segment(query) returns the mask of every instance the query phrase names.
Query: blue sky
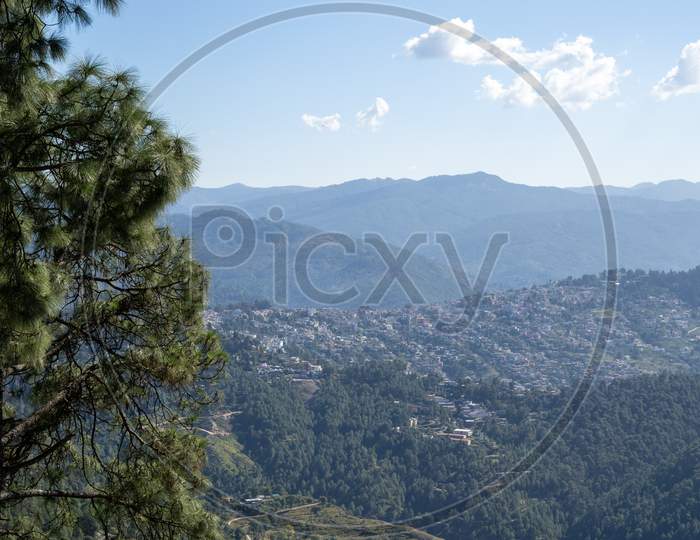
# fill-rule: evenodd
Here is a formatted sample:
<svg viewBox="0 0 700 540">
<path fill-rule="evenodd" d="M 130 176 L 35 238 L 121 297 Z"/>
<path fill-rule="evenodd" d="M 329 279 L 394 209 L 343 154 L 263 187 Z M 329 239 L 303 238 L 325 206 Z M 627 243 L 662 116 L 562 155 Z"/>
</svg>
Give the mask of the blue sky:
<svg viewBox="0 0 700 540">
<path fill-rule="evenodd" d="M 425 24 L 373 15 L 324 15 L 275 25 L 226 45 L 182 76 L 159 98 L 154 108 L 180 132 L 193 138 L 202 161 L 198 185 L 219 186 L 238 181 L 257 186 L 292 184 L 323 185 L 360 177 L 418 177 L 485 170 L 516 182 L 538 185 L 583 186 L 589 181 L 577 151 L 552 113 L 520 87 L 510 71 L 435 32 L 428 35 Z M 607 184 L 623 185 L 674 178 L 700 179 L 700 154 L 697 150 L 700 99 L 700 5 L 696 1 L 658 2 L 470 2 L 451 0 L 396 0 L 392 2 L 474 26 L 479 35 L 508 47 L 549 85 L 564 104 L 586 140 Z M 145 86 L 153 86 L 194 49 L 220 34 L 255 17 L 302 4 L 294 1 L 255 1 L 210 0 L 198 3 L 175 0 L 127 1 L 120 17 L 97 16 L 92 27 L 70 35 L 72 58 L 98 54 L 113 66 L 136 68 Z"/>
</svg>

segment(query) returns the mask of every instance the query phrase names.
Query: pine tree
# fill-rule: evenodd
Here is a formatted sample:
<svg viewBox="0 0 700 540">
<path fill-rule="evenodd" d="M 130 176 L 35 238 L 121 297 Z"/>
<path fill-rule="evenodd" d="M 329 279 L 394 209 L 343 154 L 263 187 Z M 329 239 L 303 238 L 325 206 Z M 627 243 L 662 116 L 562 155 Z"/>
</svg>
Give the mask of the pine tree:
<svg viewBox="0 0 700 540">
<path fill-rule="evenodd" d="M 204 486 L 198 474 L 204 458 L 204 443 L 192 435 L 191 422 L 198 405 L 206 402 L 205 381 L 218 372 L 225 358 L 214 335 L 206 331 L 201 316 L 205 300 L 205 271 L 190 259 L 188 244 L 155 223 L 159 212 L 193 182 L 198 163 L 189 142 L 175 134 L 143 106 L 143 94 L 132 72 L 112 72 L 97 60 L 85 60 L 58 77 L 50 65 L 64 57 L 67 45 L 63 33 L 68 24 L 89 25 L 89 5 L 116 14 L 120 0 L 0 0 L 0 422 L 0 537 L 56 537 L 78 525 L 98 536 L 138 538 L 215 537 L 217 523 L 203 510 L 196 491 Z"/>
</svg>

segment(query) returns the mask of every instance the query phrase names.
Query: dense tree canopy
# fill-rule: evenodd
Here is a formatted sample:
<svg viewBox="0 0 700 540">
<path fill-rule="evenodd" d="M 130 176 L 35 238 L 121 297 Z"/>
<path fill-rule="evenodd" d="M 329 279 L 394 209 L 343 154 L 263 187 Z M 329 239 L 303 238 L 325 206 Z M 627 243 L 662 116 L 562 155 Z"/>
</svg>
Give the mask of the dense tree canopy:
<svg viewBox="0 0 700 540">
<path fill-rule="evenodd" d="M 241 355 L 238 337 L 224 342 L 228 349 L 240 351 L 227 369 L 234 373 L 223 392 L 226 408 L 237 411 L 230 424 L 233 432 L 257 466 L 254 475 L 268 481 L 267 491 L 308 495 L 338 504 L 358 515 L 394 521 L 411 518 L 455 502 L 509 468 L 542 437 L 568 399 L 569 393 L 514 392 L 509 384 L 492 379 L 466 381 L 436 388 L 430 378 L 407 374 L 402 363 L 371 361 L 328 369 L 311 398 L 283 377 L 259 375 L 255 370 L 255 351 Z M 700 377 L 687 374 L 662 374 L 598 383 L 563 436 L 525 476 L 485 503 L 427 530 L 446 539 L 513 539 L 565 538 L 573 540 L 611 539 L 696 538 L 700 529 L 697 491 L 700 461 Z M 471 447 L 433 435 L 430 419 L 439 427 L 445 422 L 444 411 L 432 410 L 425 398 L 436 391 L 450 399 L 467 399 L 481 404 L 495 415 L 478 424 Z M 225 485 L 231 494 L 251 494 L 239 479 L 238 486 Z M 210 470 L 211 481 L 224 487 L 225 473 Z M 418 414 L 422 427 L 409 429 L 409 416 Z"/>
<path fill-rule="evenodd" d="M 87 508 L 95 520 L 91 526 L 109 537 L 214 536 L 214 525 L 193 496 L 204 452 L 202 444 L 188 429 L 194 407 L 205 400 L 201 380 L 217 372 L 224 358 L 213 335 L 204 330 L 200 315 L 204 304 L 205 271 L 191 260 L 187 243 L 154 224 L 157 213 L 193 181 L 198 164 L 190 143 L 171 132 L 166 124 L 143 107 L 143 94 L 131 72 L 111 72 L 97 60 L 84 60 L 59 77 L 51 71 L 51 62 L 63 58 L 67 44 L 61 32 L 68 23 L 89 24 L 89 4 L 116 13 L 119 0 L 0 0 L 0 362 L 1 375 L 0 460 L 0 535 L 57 535 Z"/>
</svg>

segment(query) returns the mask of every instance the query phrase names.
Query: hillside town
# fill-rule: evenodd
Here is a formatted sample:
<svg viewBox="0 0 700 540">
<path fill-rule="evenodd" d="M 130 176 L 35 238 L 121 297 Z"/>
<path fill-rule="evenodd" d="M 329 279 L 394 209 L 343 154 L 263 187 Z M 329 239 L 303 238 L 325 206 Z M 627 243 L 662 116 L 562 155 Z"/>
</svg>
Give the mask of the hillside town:
<svg viewBox="0 0 700 540">
<path fill-rule="evenodd" d="M 496 377 L 511 382 L 515 390 L 555 391 L 562 386 L 575 384 L 590 360 L 601 322 L 603 290 L 599 283 L 588 286 L 552 284 L 491 294 L 483 298 L 472 321 L 459 332 L 442 332 L 439 321 L 455 321 L 464 309 L 464 301 L 389 309 L 286 309 L 260 305 L 237 305 L 206 312 L 207 323 L 226 338 L 248 339 L 264 359 L 257 369 L 262 373 L 283 373 L 298 379 L 315 379 L 321 374 L 324 365 L 343 364 L 371 359 L 399 359 L 405 361 L 409 369 L 421 374 L 435 374 L 447 382 L 465 377 L 480 378 Z M 620 293 L 611 338 L 599 374 L 602 379 L 613 379 L 664 370 L 697 370 L 700 366 L 700 335 L 697 311 L 670 294 L 633 295 Z"/>
</svg>

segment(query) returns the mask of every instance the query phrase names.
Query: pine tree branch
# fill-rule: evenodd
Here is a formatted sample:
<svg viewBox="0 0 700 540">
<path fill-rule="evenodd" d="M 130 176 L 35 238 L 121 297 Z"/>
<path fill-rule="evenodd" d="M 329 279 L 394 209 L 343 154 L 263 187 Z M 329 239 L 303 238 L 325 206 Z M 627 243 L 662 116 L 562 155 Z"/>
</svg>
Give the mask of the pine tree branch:
<svg viewBox="0 0 700 540">
<path fill-rule="evenodd" d="M 61 391 L 57 394 L 45 404 L 0 437 L 0 442 L 3 446 L 24 435 L 43 423 L 46 420 L 59 413 L 68 404 L 82 393 L 83 388 L 83 384 L 88 377 L 91 376 L 95 366 L 91 366 L 88 370 L 69 384 L 68 387 Z"/>
<path fill-rule="evenodd" d="M 21 500 L 29 498 L 62 498 L 85 499 L 99 499 L 112 500 L 116 499 L 112 495 L 96 492 L 85 492 L 69 491 L 53 490 L 31 489 L 22 491 L 10 491 L 0 492 L 0 502 L 15 500 Z"/>
</svg>

